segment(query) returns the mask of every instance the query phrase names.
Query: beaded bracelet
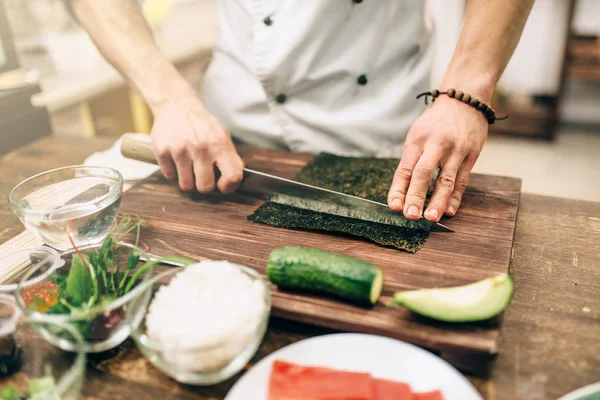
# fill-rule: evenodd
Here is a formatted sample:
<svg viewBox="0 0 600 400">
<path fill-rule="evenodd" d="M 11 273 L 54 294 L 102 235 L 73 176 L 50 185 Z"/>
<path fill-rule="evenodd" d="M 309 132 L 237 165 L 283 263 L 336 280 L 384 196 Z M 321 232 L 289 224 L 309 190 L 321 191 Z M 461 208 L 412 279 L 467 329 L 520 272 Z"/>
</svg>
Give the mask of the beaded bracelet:
<svg viewBox="0 0 600 400">
<path fill-rule="evenodd" d="M 434 102 L 436 98 L 443 94 L 460 101 L 474 108 L 482 113 L 490 125 L 493 124 L 497 120 L 503 120 L 508 118 L 508 116 L 497 118 L 495 111 L 492 107 L 467 93 L 465 93 L 459 90 L 449 89 L 445 92 L 442 92 L 437 89 L 431 90 L 433 91 L 418 94 L 417 99 L 425 95 L 425 104 L 428 104 L 428 96 L 432 96 L 432 102 Z"/>
</svg>

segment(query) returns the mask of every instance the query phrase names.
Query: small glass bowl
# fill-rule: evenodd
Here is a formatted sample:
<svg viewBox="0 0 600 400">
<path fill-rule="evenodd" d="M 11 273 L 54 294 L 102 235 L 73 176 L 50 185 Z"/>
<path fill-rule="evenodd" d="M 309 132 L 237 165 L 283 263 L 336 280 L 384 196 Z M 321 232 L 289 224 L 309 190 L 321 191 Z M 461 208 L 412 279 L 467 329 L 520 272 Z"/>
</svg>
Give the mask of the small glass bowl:
<svg viewBox="0 0 600 400">
<path fill-rule="evenodd" d="M 0 255 L 0 293 L 15 295 L 20 280 L 26 273 L 32 269 L 36 270 L 35 274 L 32 274 L 26 282 L 23 282 L 23 288 L 37 284 L 61 264 L 61 260 L 58 252 L 53 249 L 48 247 L 41 246 L 25 248 L 8 253 Z"/>
<path fill-rule="evenodd" d="M 34 234 L 47 245 L 62 251 L 73 247 L 69 239 L 69 232 L 76 246 L 80 246 L 99 243 L 107 236 L 115 223 L 123 191 L 123 177 L 117 170 L 106 167 L 80 166 L 70 166 L 47 171 L 29 178 L 18 184 L 8 195 L 8 201 L 13 211 L 28 230 Z"/>
<path fill-rule="evenodd" d="M 247 267 L 239 265 L 234 265 L 254 281 L 260 282 L 264 289 L 264 312 L 256 327 L 246 332 L 240 332 L 234 337 L 217 345 L 180 347 L 176 349 L 166 346 L 149 338 L 145 319 L 131 334 L 139 350 L 147 357 L 152 364 L 164 373 L 179 382 L 194 385 L 212 385 L 225 381 L 239 372 L 247 364 L 257 351 L 264 337 L 268 324 L 271 307 L 271 295 L 269 287 L 264 279 L 255 271 Z M 176 276 L 176 272 L 180 272 L 181 268 L 177 268 L 161 273 L 153 278 L 153 297 L 163 285 L 167 284 Z M 188 318 L 195 318 L 191 314 Z"/>
<path fill-rule="evenodd" d="M 36 398 L 47 399 L 75 400 L 79 398 L 85 374 L 86 356 L 83 347 L 83 340 L 80 334 L 72 325 L 48 321 L 45 317 L 20 319 L 14 296 L 0 293 L 0 388 L 0 398 L 4 392 L 18 390 L 24 397 L 31 395 L 30 386 L 40 388 Z M 74 351 L 70 353 L 64 352 L 44 340 L 39 334 L 40 327 L 60 333 L 67 340 L 73 344 Z"/>
<path fill-rule="evenodd" d="M 110 270 L 106 275 L 106 285 L 103 276 L 98 277 L 100 288 L 100 302 L 89 308 L 80 308 L 70 312 L 66 306 L 60 313 L 50 307 L 57 303 L 58 292 L 69 293 L 67 281 L 72 268 L 72 260 L 77 251 L 71 250 L 59 254 L 64 263 L 34 285 L 27 285 L 28 279 L 38 272 L 34 268 L 26 274 L 17 288 L 16 301 L 25 316 L 30 317 L 42 316 L 47 320 L 59 323 L 70 323 L 78 329 L 84 340 L 84 350 L 88 353 L 102 352 L 116 347 L 128 338 L 131 332 L 142 320 L 151 297 L 152 286 L 147 282 L 153 275 L 153 265 L 142 271 L 144 263 L 138 263 L 136 267 L 130 270 L 127 269 L 127 259 L 133 251 L 143 260 L 150 259 L 143 251 L 131 244 L 120 242 L 115 246 L 116 274 L 112 276 Z M 134 275 L 139 275 L 133 287 L 129 292 L 114 299 L 107 299 L 105 287 L 110 287 L 113 281 L 117 287 L 121 281 L 125 280 L 124 288 L 131 281 Z M 76 345 L 52 331 L 42 327 L 40 332 L 47 340 L 64 350 L 74 351 Z M 101 249 L 102 245 L 91 245 L 77 248 L 84 257 Z"/>
</svg>

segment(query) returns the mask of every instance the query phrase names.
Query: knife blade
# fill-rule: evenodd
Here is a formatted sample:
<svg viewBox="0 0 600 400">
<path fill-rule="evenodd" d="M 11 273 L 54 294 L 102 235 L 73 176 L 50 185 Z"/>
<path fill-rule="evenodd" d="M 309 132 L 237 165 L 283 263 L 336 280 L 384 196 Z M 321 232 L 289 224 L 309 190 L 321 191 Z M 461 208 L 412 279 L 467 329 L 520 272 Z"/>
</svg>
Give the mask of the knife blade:
<svg viewBox="0 0 600 400">
<path fill-rule="evenodd" d="M 262 195 L 264 197 L 271 196 L 270 201 L 281 203 L 311 210 L 318 209 L 323 212 L 344 217 L 354 218 L 401 227 L 418 228 L 426 228 L 438 232 L 454 232 L 453 230 L 439 223 L 430 222 L 423 217 L 416 221 L 408 220 L 402 213 L 390 209 L 388 205 L 368 199 L 355 196 L 307 184 L 248 168 L 244 168 L 244 178 L 240 189 Z M 151 140 L 143 141 L 125 136 L 121 144 L 121 152 L 123 156 L 140 161 L 157 164 Z"/>
</svg>

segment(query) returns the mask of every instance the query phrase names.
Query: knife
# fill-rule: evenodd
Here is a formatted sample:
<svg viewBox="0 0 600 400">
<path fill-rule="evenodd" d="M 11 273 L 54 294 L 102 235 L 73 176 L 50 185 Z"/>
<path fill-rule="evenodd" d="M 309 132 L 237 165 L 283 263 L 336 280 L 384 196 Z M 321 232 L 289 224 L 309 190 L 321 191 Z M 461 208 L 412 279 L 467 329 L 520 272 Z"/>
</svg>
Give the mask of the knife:
<svg viewBox="0 0 600 400">
<path fill-rule="evenodd" d="M 322 212 L 350 218 L 354 218 L 401 227 L 418 228 L 427 228 L 433 231 L 442 232 L 454 232 L 453 230 L 439 223 L 434 223 L 422 218 L 416 221 L 408 220 L 402 213 L 390 209 L 387 204 L 299 182 L 248 168 L 244 168 L 244 177 L 241 189 L 257 192 L 263 195 L 272 194 L 271 201 L 311 210 L 318 209 Z M 153 146 L 150 140 L 144 141 L 124 136 L 121 143 L 121 152 L 124 157 L 140 161 L 157 164 Z"/>
</svg>

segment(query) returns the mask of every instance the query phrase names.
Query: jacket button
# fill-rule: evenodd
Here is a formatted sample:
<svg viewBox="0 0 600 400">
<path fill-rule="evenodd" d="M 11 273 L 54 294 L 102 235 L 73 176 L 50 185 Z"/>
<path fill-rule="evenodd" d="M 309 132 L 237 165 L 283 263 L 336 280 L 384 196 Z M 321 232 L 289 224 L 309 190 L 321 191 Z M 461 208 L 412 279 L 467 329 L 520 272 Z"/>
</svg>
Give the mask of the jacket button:
<svg viewBox="0 0 600 400">
<path fill-rule="evenodd" d="M 287 98 L 285 94 L 278 94 L 275 99 L 277 103 L 282 104 L 286 102 Z"/>
<path fill-rule="evenodd" d="M 364 73 L 357 78 L 357 82 L 359 85 L 363 85 L 363 86 L 367 84 L 368 82 L 367 76 Z"/>
<path fill-rule="evenodd" d="M 269 17 L 266 17 L 263 21 L 265 25 L 270 26 L 273 24 L 273 20 Z"/>
<path fill-rule="evenodd" d="M 362 3 L 363 0 L 351 0 L 354 2 L 352 3 L 358 4 Z"/>
</svg>

